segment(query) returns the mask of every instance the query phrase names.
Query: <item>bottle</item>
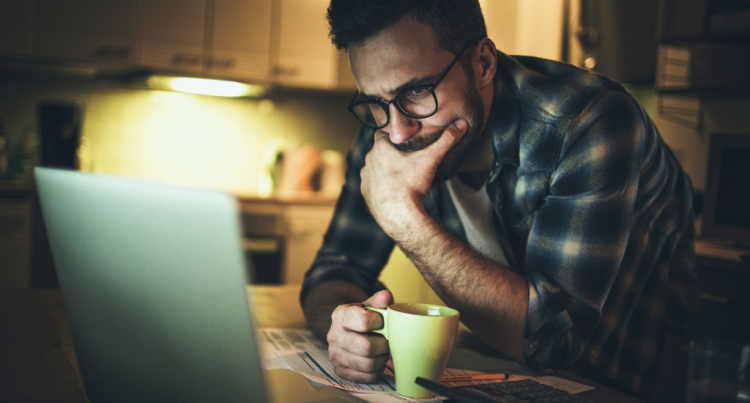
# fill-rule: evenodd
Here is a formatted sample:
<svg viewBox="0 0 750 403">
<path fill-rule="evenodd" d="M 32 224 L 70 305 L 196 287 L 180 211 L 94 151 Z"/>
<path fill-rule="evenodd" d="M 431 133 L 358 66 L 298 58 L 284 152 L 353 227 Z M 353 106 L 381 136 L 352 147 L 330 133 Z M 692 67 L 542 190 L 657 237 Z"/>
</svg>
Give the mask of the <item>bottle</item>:
<svg viewBox="0 0 750 403">
<path fill-rule="evenodd" d="M 7 180 L 9 176 L 8 171 L 8 137 L 5 129 L 4 122 L 4 118 L 3 111 L 4 110 L 0 109 L 0 180 Z"/>
</svg>

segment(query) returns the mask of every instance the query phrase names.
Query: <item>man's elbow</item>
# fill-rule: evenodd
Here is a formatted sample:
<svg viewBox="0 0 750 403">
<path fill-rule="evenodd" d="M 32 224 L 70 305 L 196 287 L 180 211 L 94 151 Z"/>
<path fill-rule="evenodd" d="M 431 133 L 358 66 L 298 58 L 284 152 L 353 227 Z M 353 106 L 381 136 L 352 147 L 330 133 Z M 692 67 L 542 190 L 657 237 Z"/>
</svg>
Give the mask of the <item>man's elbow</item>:
<svg viewBox="0 0 750 403">
<path fill-rule="evenodd" d="M 580 336 L 575 335 L 571 328 L 548 341 L 525 357 L 526 365 L 533 370 L 542 373 L 550 373 L 566 367 L 580 357 L 587 340 L 583 340 Z"/>
</svg>

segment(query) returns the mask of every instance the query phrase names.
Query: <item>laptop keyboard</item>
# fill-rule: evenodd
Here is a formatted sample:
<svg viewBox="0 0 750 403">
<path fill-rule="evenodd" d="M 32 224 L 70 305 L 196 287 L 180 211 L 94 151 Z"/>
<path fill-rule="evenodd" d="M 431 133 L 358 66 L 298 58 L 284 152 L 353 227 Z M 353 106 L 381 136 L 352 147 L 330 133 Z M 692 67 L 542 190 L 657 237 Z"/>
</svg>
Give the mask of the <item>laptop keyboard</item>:
<svg viewBox="0 0 750 403">
<path fill-rule="evenodd" d="M 590 403 L 594 403 L 592 400 L 575 395 L 562 390 L 545 385 L 531 379 L 514 381 L 503 381 L 495 383 L 457 387 L 457 389 L 499 402 L 528 403 L 556 403 L 561 402 Z"/>
</svg>

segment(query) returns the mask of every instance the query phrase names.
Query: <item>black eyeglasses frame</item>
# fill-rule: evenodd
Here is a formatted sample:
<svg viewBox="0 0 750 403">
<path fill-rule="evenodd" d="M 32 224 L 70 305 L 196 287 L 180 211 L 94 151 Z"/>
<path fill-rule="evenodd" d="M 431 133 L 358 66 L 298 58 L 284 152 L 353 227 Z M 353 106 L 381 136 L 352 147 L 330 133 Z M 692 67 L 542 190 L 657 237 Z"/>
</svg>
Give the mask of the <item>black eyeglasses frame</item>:
<svg viewBox="0 0 750 403">
<path fill-rule="evenodd" d="M 365 100 L 354 102 L 359 93 L 358 89 L 355 93 L 347 109 L 363 124 L 374 129 L 380 129 L 386 126 L 390 121 L 389 105 L 393 102 L 399 112 L 410 118 L 417 119 L 422 119 L 427 118 L 435 114 L 439 108 L 437 96 L 434 92 L 437 86 L 443 79 L 473 42 L 469 42 L 464 47 L 443 71 L 434 83 L 408 87 L 399 92 L 391 101 Z M 416 116 L 409 113 L 400 105 L 398 101 L 401 96 L 408 91 L 412 91 L 416 89 L 424 89 L 429 91 L 433 97 L 435 102 L 435 109 L 432 113 L 422 116 Z M 354 111 L 355 106 L 363 104 L 375 104 L 379 106 L 385 111 L 386 119 L 384 125 L 373 125 L 365 119 L 360 118 Z"/>
</svg>

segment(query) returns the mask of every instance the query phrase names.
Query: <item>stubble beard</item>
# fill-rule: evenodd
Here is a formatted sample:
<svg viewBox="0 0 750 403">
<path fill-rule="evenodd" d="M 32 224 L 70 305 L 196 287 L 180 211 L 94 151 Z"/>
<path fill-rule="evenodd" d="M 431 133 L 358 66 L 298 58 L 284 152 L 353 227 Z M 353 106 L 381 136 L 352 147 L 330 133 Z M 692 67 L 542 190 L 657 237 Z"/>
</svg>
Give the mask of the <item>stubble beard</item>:
<svg viewBox="0 0 750 403">
<path fill-rule="evenodd" d="M 462 138 L 448 151 L 438 166 L 433 179 L 433 185 L 444 182 L 454 176 L 468 156 L 472 148 L 480 136 L 485 116 L 483 104 L 481 97 L 477 88 L 472 85 L 468 85 L 465 93 L 467 109 L 466 113 L 462 114 L 457 118 L 463 118 L 468 124 L 466 132 Z M 393 145 L 399 150 L 405 152 L 412 152 L 421 150 L 429 146 L 438 140 L 442 135 L 444 131 L 439 131 L 425 136 L 410 139 L 406 142 Z"/>
</svg>

